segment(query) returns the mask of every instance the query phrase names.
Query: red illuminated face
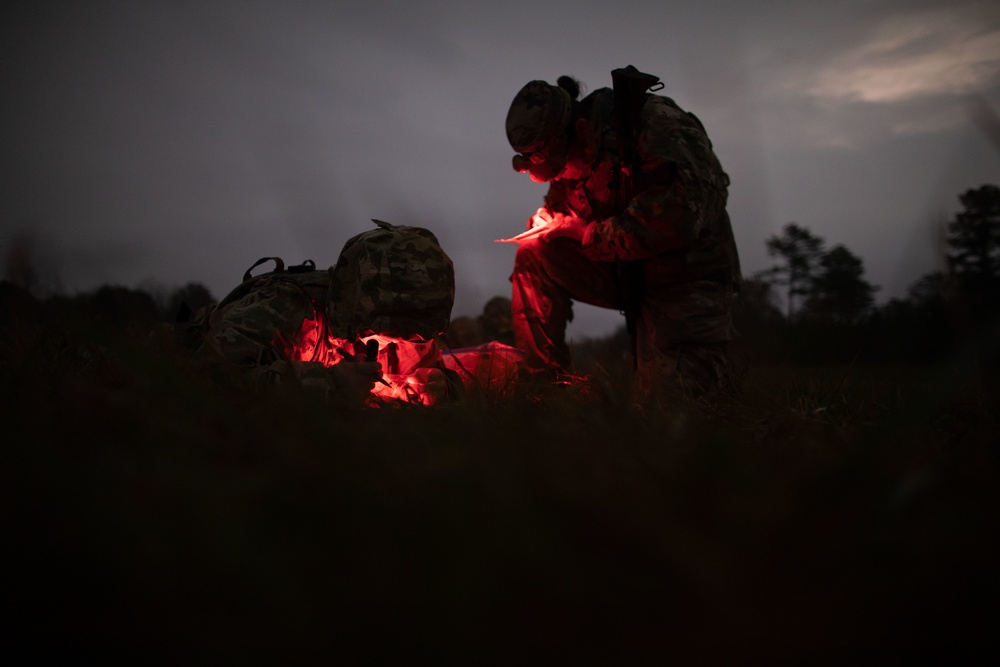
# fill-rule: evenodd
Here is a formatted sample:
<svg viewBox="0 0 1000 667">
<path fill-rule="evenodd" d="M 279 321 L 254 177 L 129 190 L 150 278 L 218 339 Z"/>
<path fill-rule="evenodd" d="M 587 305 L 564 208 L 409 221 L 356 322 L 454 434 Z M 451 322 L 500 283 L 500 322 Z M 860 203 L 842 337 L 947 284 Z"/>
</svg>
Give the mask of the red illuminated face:
<svg viewBox="0 0 1000 667">
<path fill-rule="evenodd" d="M 527 171 L 534 182 L 541 183 L 550 181 L 558 177 L 562 172 L 566 164 L 567 156 L 567 138 L 563 135 L 554 139 L 538 151 L 515 155 L 513 162 L 514 169 L 520 172 Z"/>
</svg>

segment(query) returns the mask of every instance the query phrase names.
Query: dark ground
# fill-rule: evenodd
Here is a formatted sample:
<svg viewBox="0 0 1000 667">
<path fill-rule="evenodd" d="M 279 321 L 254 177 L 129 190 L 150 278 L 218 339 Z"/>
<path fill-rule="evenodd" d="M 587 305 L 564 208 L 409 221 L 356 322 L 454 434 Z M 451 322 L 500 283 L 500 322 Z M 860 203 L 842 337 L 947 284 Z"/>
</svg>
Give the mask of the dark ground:
<svg viewBox="0 0 1000 667">
<path fill-rule="evenodd" d="M 749 365 L 741 370 L 742 392 L 707 402 L 673 395 L 645 401 L 631 399 L 614 366 L 592 366 L 591 390 L 468 396 L 452 405 L 356 411 L 294 395 L 250 396 L 215 388 L 181 364 L 120 335 L 81 324 L 67 334 L 7 327 L 0 377 L 4 430 L 0 487 L 8 565 L 4 568 L 3 635 L 8 650 L 80 663 L 124 655 L 144 662 L 270 664 L 291 662 L 680 664 L 997 664 L 1000 622 L 997 386 L 973 366 L 811 368 Z"/>
</svg>

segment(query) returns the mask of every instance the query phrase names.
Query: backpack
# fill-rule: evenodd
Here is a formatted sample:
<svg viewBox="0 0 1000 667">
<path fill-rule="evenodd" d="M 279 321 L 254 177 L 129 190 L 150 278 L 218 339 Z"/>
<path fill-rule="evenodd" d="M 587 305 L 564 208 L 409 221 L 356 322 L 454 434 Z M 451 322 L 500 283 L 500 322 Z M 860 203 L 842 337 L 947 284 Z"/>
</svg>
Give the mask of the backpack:
<svg viewBox="0 0 1000 667">
<path fill-rule="evenodd" d="M 227 295 L 217 306 L 218 311 L 224 310 L 226 306 L 265 284 L 275 281 L 286 281 L 294 283 L 302 288 L 321 313 L 327 298 L 330 280 L 329 269 L 317 270 L 313 260 L 306 260 L 300 265 L 285 267 L 283 260 L 278 257 L 265 257 L 258 260 L 245 272 L 242 282 Z M 251 276 L 253 269 L 271 260 L 276 264 L 273 271 Z"/>
<path fill-rule="evenodd" d="M 254 263 L 245 273 L 242 281 L 218 303 L 211 303 L 193 312 L 182 309 L 176 322 L 166 325 L 163 335 L 172 340 L 174 347 L 194 353 L 201 348 L 211 333 L 225 318 L 233 316 L 233 309 L 239 307 L 238 302 L 249 294 L 279 282 L 290 284 L 309 299 L 312 313 L 304 314 L 313 318 L 324 313 L 330 279 L 328 270 L 316 270 L 313 260 L 306 260 L 302 265 L 286 267 L 279 257 L 265 257 Z M 253 269 L 269 261 L 275 262 L 275 270 L 254 276 L 250 275 Z"/>
<path fill-rule="evenodd" d="M 392 224 L 372 219 L 378 228 L 356 235 L 345 243 L 335 267 L 331 269 L 330 296 L 327 303 L 327 315 L 334 335 L 348 340 L 375 334 L 404 339 L 417 337 L 428 340 L 442 333 L 449 326 L 453 306 L 455 285 L 453 264 L 433 233 L 424 228 Z"/>
</svg>

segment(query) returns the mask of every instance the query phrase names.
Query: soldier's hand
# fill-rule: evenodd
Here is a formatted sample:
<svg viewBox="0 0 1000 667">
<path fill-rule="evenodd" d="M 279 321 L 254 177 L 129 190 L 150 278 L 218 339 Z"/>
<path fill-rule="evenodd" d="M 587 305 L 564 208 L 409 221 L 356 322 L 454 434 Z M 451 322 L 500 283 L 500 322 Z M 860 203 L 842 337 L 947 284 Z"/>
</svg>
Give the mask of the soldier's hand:
<svg viewBox="0 0 1000 667">
<path fill-rule="evenodd" d="M 413 373 L 406 377 L 406 384 L 412 392 L 416 401 L 424 405 L 433 405 L 441 402 L 447 397 L 449 388 L 447 378 L 441 370 L 436 368 L 417 368 Z"/>
<path fill-rule="evenodd" d="M 537 227 L 550 225 L 553 220 L 552 214 L 544 207 L 542 207 L 537 209 L 535 213 L 529 219 L 527 225 L 528 230 L 533 229 Z"/>
<path fill-rule="evenodd" d="M 545 240 L 549 240 L 562 237 L 570 238 L 582 242 L 586 225 L 586 221 L 576 216 L 572 215 L 556 214 L 552 223 L 548 229 L 540 236 Z"/>
<path fill-rule="evenodd" d="M 338 397 L 348 400 L 355 400 L 362 404 L 367 399 L 375 384 L 382 376 L 381 364 L 375 361 L 371 362 L 360 362 L 347 361 L 336 364 L 328 369 L 331 381 Z"/>
</svg>

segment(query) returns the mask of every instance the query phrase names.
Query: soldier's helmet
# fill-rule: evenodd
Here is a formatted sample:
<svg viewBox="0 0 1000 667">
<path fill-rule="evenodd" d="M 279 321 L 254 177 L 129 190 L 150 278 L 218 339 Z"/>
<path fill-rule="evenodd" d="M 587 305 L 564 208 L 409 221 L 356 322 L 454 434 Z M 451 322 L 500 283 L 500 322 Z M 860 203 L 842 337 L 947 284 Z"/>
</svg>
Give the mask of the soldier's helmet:
<svg viewBox="0 0 1000 667">
<path fill-rule="evenodd" d="M 566 159 L 566 135 L 570 120 L 573 99 L 568 91 L 562 87 L 551 85 L 544 81 L 534 80 L 525 85 L 518 93 L 512 102 L 506 118 L 506 133 L 510 144 L 517 154 L 511 162 L 517 172 L 528 171 L 532 179 L 538 182 L 547 182 L 562 172 Z"/>
</svg>

